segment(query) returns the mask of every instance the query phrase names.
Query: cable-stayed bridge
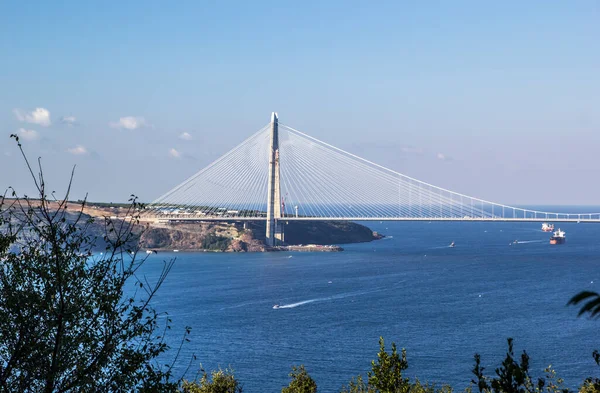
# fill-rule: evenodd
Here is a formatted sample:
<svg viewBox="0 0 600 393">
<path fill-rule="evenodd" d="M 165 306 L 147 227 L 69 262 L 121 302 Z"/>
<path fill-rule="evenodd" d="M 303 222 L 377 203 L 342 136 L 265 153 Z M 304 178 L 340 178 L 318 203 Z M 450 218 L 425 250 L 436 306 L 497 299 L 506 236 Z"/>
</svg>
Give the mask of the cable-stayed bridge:
<svg viewBox="0 0 600 393">
<path fill-rule="evenodd" d="M 337 220 L 360 221 L 370 220 L 421 221 L 545 221 L 600 222 L 600 213 L 563 213 L 532 210 L 497 203 L 461 194 L 413 178 L 347 152 L 279 122 L 277 114 L 273 112 L 270 123 L 212 163 L 154 201 L 145 213 L 147 219 L 173 221 L 224 221 L 267 220 L 267 245 L 273 245 L 282 239 L 281 220 Z"/>
</svg>

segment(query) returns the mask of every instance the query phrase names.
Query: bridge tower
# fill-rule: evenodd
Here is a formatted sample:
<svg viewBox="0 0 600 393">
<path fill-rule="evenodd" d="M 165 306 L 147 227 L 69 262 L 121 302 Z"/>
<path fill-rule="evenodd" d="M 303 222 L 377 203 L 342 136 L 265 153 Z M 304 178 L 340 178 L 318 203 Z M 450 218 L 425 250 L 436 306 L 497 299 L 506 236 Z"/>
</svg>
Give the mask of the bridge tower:
<svg viewBox="0 0 600 393">
<path fill-rule="evenodd" d="M 280 222 L 281 216 L 280 170 L 279 142 L 278 127 L 278 118 L 277 113 L 273 112 L 271 116 L 271 132 L 269 156 L 269 167 L 268 190 L 267 210 L 266 231 L 266 246 L 274 246 L 283 241 L 283 229 Z"/>
</svg>

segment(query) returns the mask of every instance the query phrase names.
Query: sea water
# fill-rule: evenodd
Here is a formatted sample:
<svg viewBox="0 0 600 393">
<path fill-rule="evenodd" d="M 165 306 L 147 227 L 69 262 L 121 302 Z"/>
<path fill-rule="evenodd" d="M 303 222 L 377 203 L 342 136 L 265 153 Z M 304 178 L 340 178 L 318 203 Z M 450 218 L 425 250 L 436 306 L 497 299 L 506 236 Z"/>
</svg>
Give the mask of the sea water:
<svg viewBox="0 0 600 393">
<path fill-rule="evenodd" d="M 550 233 L 541 232 L 539 223 L 423 222 L 370 222 L 368 226 L 386 235 L 386 239 L 360 244 L 344 245 L 344 252 L 286 253 L 162 253 L 150 256 L 143 271 L 151 279 L 159 274 L 163 260 L 175 257 L 176 262 L 154 301 L 157 311 L 167 311 L 174 322 L 170 341 L 175 347 L 185 325 L 192 326 L 191 342 L 184 345 L 176 371 L 182 373 L 192 355 L 197 357 L 186 377 L 193 378 L 201 363 L 205 370 L 231 367 L 247 392 L 277 392 L 288 383 L 291 366 L 303 364 L 316 381 L 321 392 L 334 392 L 359 373 L 365 376 L 377 354 L 379 336 L 384 337 L 387 350 L 394 341 L 399 348 L 406 348 L 409 366 L 406 375 L 435 383 L 448 383 L 461 391 L 472 379 L 473 355 L 478 352 L 490 376 L 506 354 L 506 338 L 514 337 L 517 356 L 524 348 L 530 356 L 533 376 L 542 376 L 544 367 L 551 365 L 570 387 L 575 387 L 587 377 L 600 374 L 592 358 L 592 350 L 600 347 L 600 321 L 577 317 L 578 308 L 565 306 L 569 299 L 580 290 L 600 291 L 600 224 L 556 224 L 567 233 L 566 245 L 549 245 Z"/>
</svg>

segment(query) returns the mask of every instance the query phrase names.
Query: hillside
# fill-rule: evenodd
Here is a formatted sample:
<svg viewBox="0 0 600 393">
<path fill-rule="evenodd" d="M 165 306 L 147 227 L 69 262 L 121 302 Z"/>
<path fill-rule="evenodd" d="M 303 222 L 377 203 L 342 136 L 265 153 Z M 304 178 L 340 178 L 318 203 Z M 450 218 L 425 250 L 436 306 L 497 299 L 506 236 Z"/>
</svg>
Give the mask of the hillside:
<svg viewBox="0 0 600 393">
<path fill-rule="evenodd" d="M 215 251 L 241 252 L 250 251 L 258 252 L 265 251 L 265 222 L 249 222 L 244 230 L 243 223 L 208 222 L 193 223 L 153 224 L 145 230 L 141 237 L 142 247 L 149 249 L 208 250 Z M 350 222 L 321 221 L 317 222 L 299 222 L 291 221 L 285 225 L 285 243 L 290 245 L 303 244 L 313 244 L 322 245 L 367 242 L 381 237 L 363 225 Z"/>
<path fill-rule="evenodd" d="M 140 235 L 140 245 L 141 249 L 166 250 L 181 250 L 198 251 L 203 250 L 233 252 L 266 252 L 265 241 L 266 223 L 262 221 L 250 221 L 245 224 L 241 222 L 202 222 L 168 223 L 142 222 L 134 227 L 134 232 Z M 353 222 L 335 221 L 284 221 L 285 245 L 311 244 L 320 245 L 343 244 L 367 242 L 381 238 L 379 234 L 375 233 L 365 226 Z M 136 212 L 121 205 L 92 203 L 84 205 L 82 223 L 91 217 L 96 221 L 88 227 L 88 234 L 96 239 L 95 248 L 102 251 L 106 245 L 103 239 L 106 228 L 105 219 L 117 220 L 130 219 Z M 70 202 L 67 209 L 67 221 L 74 221 L 81 208 L 80 202 Z M 50 210 L 58 209 L 58 203 L 49 202 Z M 38 201 L 32 201 L 34 206 Z"/>
</svg>

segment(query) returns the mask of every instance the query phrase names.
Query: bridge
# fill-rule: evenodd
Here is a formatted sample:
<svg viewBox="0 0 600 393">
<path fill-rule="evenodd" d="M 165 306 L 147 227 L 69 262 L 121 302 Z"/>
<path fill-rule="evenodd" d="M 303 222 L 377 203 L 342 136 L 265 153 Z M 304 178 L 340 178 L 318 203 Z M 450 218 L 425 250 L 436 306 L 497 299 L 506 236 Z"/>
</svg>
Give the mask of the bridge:
<svg viewBox="0 0 600 393">
<path fill-rule="evenodd" d="M 266 244 L 272 246 L 283 240 L 282 222 L 300 220 L 395 221 L 457 221 L 600 222 L 600 213 L 563 213 L 539 211 L 501 204 L 469 196 L 427 183 L 387 168 L 326 143 L 280 122 L 276 113 L 272 113 L 270 123 L 212 163 L 154 201 L 147 208 L 144 218 L 159 221 L 243 221 L 266 220 Z"/>
</svg>

